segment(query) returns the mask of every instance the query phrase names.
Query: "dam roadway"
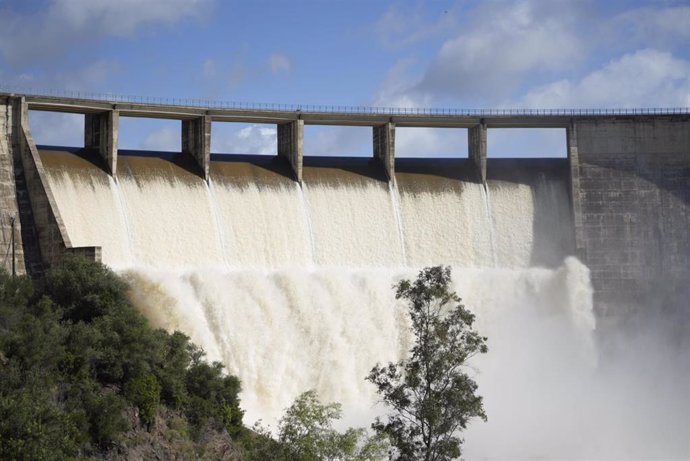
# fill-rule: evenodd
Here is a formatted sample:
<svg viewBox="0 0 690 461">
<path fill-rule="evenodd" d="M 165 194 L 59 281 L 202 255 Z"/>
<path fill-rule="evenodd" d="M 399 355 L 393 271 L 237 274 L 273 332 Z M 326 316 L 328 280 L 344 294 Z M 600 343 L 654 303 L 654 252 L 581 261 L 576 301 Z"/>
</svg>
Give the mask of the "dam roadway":
<svg viewBox="0 0 690 461">
<path fill-rule="evenodd" d="M 569 198 L 570 254 L 575 254 L 590 268 L 597 304 L 601 312 L 624 307 L 657 305 L 660 291 L 674 304 L 681 303 L 682 290 L 690 275 L 690 116 L 686 110 L 672 109 L 636 110 L 533 110 L 529 111 L 499 110 L 473 111 L 303 107 L 215 107 L 211 104 L 204 107 L 179 100 L 172 104 L 11 94 L 0 94 L 0 128 L 4 134 L 0 151 L 3 157 L 2 197 L 3 209 L 20 213 L 22 227 L 33 227 L 35 232 L 22 231 L 22 238 L 37 241 L 43 263 L 50 266 L 66 251 L 78 251 L 98 257 L 100 249 L 72 247 L 28 125 L 28 110 L 37 110 L 85 114 L 84 147 L 102 157 L 107 175 L 118 176 L 118 129 L 120 116 L 173 119 L 181 121 L 182 152 L 197 164 L 199 177 L 208 181 L 211 174 L 210 138 L 212 122 L 268 123 L 277 125 L 276 155 L 287 160 L 293 181 L 301 184 L 304 179 L 304 125 L 372 126 L 372 155 L 382 172 L 382 181 L 395 179 L 402 160 L 395 158 L 395 127 L 459 128 L 468 130 L 468 160 L 458 163 L 458 180 L 484 184 L 500 179 L 519 182 L 498 159 L 487 158 L 487 137 L 491 128 L 558 128 L 565 129 L 568 159 L 547 159 L 556 168 L 548 167 L 538 173 L 564 175 Z M 537 163 L 514 158 L 513 165 L 529 168 Z M 434 152 L 425 152 L 431 163 Z M 19 242 L 26 246 L 36 242 Z"/>
</svg>

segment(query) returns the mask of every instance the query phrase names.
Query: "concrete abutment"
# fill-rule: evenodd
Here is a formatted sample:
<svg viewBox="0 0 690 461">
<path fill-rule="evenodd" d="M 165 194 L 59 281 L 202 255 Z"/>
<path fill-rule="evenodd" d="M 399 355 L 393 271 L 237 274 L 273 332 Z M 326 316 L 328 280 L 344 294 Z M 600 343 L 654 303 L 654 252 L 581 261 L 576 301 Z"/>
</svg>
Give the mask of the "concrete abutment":
<svg viewBox="0 0 690 461">
<path fill-rule="evenodd" d="M 15 161 L 12 154 L 14 150 L 12 145 L 13 119 L 13 102 L 10 98 L 0 99 L 0 253 L 0 267 L 9 273 L 24 274 L 26 270 L 22 233 L 21 218 L 19 212 L 19 206 L 17 194 L 17 184 L 15 178 Z"/>
<path fill-rule="evenodd" d="M 20 219 L 24 264 L 28 272 L 35 276 L 40 276 L 44 270 L 59 262 L 67 254 L 76 253 L 95 260 L 100 260 L 100 247 L 74 247 L 70 240 L 48 182 L 43 165 L 29 128 L 28 117 L 28 107 L 24 97 L 10 97 L 5 105 L 6 112 L 12 114 L 11 127 L 6 127 L 10 137 L 15 181 L 14 197 L 2 197 L 16 201 Z"/>
</svg>

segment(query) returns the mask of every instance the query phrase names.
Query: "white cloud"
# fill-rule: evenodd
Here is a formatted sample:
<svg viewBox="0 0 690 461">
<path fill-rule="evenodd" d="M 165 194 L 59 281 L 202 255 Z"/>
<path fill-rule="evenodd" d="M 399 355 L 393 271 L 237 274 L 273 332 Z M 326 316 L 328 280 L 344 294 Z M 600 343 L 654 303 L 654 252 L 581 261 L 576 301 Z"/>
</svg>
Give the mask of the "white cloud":
<svg viewBox="0 0 690 461">
<path fill-rule="evenodd" d="M 545 129 L 531 128 L 524 129 L 514 128 L 489 129 L 487 137 L 487 155 L 492 158 L 505 157 L 535 158 L 544 157 L 558 157 L 563 158 L 567 157 L 566 144 L 566 133 L 564 128 L 549 128 Z"/>
<path fill-rule="evenodd" d="M 170 152 L 179 152 L 181 149 L 180 145 L 181 141 L 181 136 L 179 128 L 171 126 L 163 126 L 149 134 L 143 141 L 141 146 L 143 150 Z"/>
<path fill-rule="evenodd" d="M 84 146 L 84 116 L 79 114 L 68 114 L 49 112 L 29 111 L 29 125 L 35 142 L 39 145 L 67 146 L 80 147 Z"/>
<path fill-rule="evenodd" d="M 373 100 L 372 106 L 385 107 L 396 107 L 400 108 L 409 107 L 425 107 L 430 100 L 429 95 L 421 94 L 417 92 L 411 92 L 408 90 L 420 80 L 414 73 L 417 62 L 414 58 L 403 58 L 398 61 L 387 73 L 378 90 Z"/>
<path fill-rule="evenodd" d="M 251 125 L 215 123 L 213 127 L 212 144 L 211 148 L 213 152 L 225 153 L 248 154 L 264 154 L 268 155 L 275 154 L 277 149 L 276 128 L 262 125 L 253 124 Z"/>
<path fill-rule="evenodd" d="M 397 128 L 396 133 L 395 145 L 396 153 L 396 157 L 422 157 L 431 155 L 439 157 L 466 158 L 468 150 L 467 137 L 467 130 L 463 129 L 453 128 L 434 129 L 428 128 Z"/>
<path fill-rule="evenodd" d="M 571 3 L 557 2 L 537 2 L 524 0 L 513 4 L 502 2 L 486 2 L 472 14 L 461 33 L 444 43 L 426 74 L 415 90 L 428 94 L 461 97 L 466 101 L 474 100 L 489 103 L 507 97 L 530 76 L 536 73 L 568 72 L 575 68 L 584 54 L 576 25 L 579 11 Z"/>
<path fill-rule="evenodd" d="M 623 56 L 610 62 L 600 69 L 594 71 L 578 80 L 564 79 L 532 89 L 521 100 L 520 105 L 533 108 L 560 108 L 565 107 L 586 108 L 617 107 L 621 108 L 644 107 L 690 107 L 690 61 L 674 57 L 671 53 L 650 49 L 644 49 Z"/>
<path fill-rule="evenodd" d="M 285 55 L 280 53 L 273 53 L 269 58 L 269 65 L 271 69 L 272 73 L 289 72 L 291 69 L 291 62 L 289 58 Z"/>
<path fill-rule="evenodd" d="M 611 22 L 614 28 L 622 28 L 628 33 L 641 39 L 654 41 L 681 38 L 690 38 L 690 6 L 682 5 L 683 6 L 661 7 L 647 7 L 630 10 L 623 13 L 615 17 Z"/>
<path fill-rule="evenodd" d="M 60 20 L 71 29 L 80 30 L 97 26 L 102 33 L 120 36 L 129 35 L 141 26 L 153 23 L 173 24 L 182 17 L 190 15 L 198 15 L 209 3 L 205 0 L 120 0 L 116 1 L 104 0 L 55 0 L 50 10 L 52 18 Z"/>
<path fill-rule="evenodd" d="M 77 68 L 69 68 L 47 74 L 40 72 L 36 73 L 30 72 L 22 73 L 15 77 L 3 78 L 4 82 L 11 91 L 24 92 L 38 92 L 56 90 L 61 92 L 78 91 L 83 92 L 93 90 L 103 86 L 108 80 L 116 80 L 123 68 L 119 62 L 106 59 L 101 59 Z"/>
<path fill-rule="evenodd" d="M 462 22 L 453 24 L 454 33 L 441 45 L 433 61 L 421 74 L 405 59 L 400 60 L 391 70 L 374 99 L 377 104 L 392 106 L 438 106 L 450 101 L 456 104 L 458 100 L 465 106 L 492 106 L 512 97 L 531 80 L 538 78 L 542 81 L 564 72 L 575 72 L 585 57 L 587 44 L 580 36 L 583 9 L 582 4 L 560 1 L 541 2 L 534 0 L 522 0 L 512 3 L 505 1 L 485 1 L 472 10 L 462 12 Z M 390 17 L 397 17 L 397 10 L 389 10 L 383 20 L 390 22 Z"/>
<path fill-rule="evenodd" d="M 398 48 L 414 44 L 437 35 L 456 25 L 457 21 L 457 12 L 453 9 L 435 8 L 430 4 L 419 2 L 411 7 L 407 4 L 403 5 L 398 3 L 391 5 L 380 19 L 373 26 L 385 47 Z"/>
<path fill-rule="evenodd" d="M 0 55 L 15 66 L 22 67 L 40 60 L 59 59 L 69 50 L 85 42 L 92 42 L 106 36 L 129 36 L 144 26 L 158 23 L 166 25 L 174 24 L 182 18 L 190 16 L 199 16 L 210 7 L 212 0 L 119 0 L 115 1 L 103 0 L 51 0 L 47 6 L 29 14 L 19 14 L 6 7 L 1 11 L 3 18 L 3 25 L 0 29 Z"/>
<path fill-rule="evenodd" d="M 373 155 L 372 130 L 370 127 L 338 126 L 322 126 L 310 125 L 305 127 L 304 146 L 305 155 L 316 156 L 345 156 L 368 157 Z"/>
</svg>

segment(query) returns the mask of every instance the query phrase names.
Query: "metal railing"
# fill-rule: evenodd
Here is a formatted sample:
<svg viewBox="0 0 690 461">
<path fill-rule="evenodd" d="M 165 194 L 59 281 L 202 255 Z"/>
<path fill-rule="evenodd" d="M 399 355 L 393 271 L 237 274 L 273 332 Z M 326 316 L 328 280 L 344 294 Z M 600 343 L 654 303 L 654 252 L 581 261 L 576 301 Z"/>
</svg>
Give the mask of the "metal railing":
<svg viewBox="0 0 690 461">
<path fill-rule="evenodd" d="M 206 99 L 143 96 L 56 89 L 42 89 L 8 86 L 0 84 L 0 93 L 15 93 L 27 96 L 69 98 L 77 100 L 92 100 L 113 103 L 126 103 L 162 105 L 199 108 L 286 112 L 298 111 L 320 113 L 337 113 L 371 115 L 406 115 L 429 116 L 576 116 L 599 115 L 645 115 L 690 114 L 690 107 L 660 108 L 553 108 L 549 109 L 515 108 L 481 109 L 436 108 L 388 107 L 331 105 L 295 104 L 226 101 Z"/>
</svg>

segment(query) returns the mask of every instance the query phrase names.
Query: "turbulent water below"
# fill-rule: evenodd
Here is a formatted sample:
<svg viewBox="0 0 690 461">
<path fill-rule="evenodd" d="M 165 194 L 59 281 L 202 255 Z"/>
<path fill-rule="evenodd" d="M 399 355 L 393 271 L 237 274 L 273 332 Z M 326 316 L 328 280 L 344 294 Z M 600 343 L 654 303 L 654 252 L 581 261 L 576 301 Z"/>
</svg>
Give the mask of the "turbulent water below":
<svg viewBox="0 0 690 461">
<path fill-rule="evenodd" d="M 403 358 L 412 341 L 405 307 L 395 300 L 392 286 L 403 277 L 412 278 L 426 264 L 451 264 L 454 288 L 477 317 L 477 329 L 489 338 L 490 351 L 468 367 L 479 383 L 490 421 L 473 423 L 466 435 L 467 459 L 606 458 L 690 453 L 683 427 L 690 405 L 668 406 L 668 398 L 643 399 L 650 378 L 601 363 L 588 269 L 572 256 L 572 228 L 564 164 L 535 164 L 521 169 L 512 164 L 498 165 L 486 186 L 462 178 L 463 163 L 401 164 L 394 183 L 383 182 L 373 163 L 362 160 L 305 163 L 303 185 L 296 184 L 275 160 L 258 159 L 212 162 L 210 182 L 201 181 L 189 160 L 181 156 L 120 155 L 117 181 L 105 173 L 94 158 L 82 152 L 40 151 L 53 194 L 73 245 L 102 245 L 103 261 L 131 280 L 133 302 L 159 327 L 182 330 L 243 381 L 242 402 L 248 423 L 261 419 L 272 426 L 295 397 L 313 387 L 324 400 L 342 402 L 345 412 L 343 425 L 367 426 L 383 409 L 377 406 L 372 387 L 364 379 L 374 364 Z M 676 393 L 676 381 L 659 386 L 669 395 Z"/>
</svg>

